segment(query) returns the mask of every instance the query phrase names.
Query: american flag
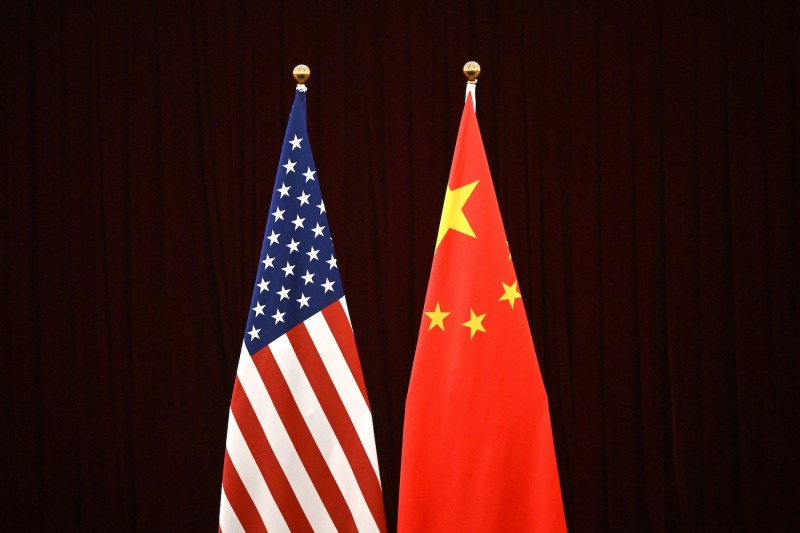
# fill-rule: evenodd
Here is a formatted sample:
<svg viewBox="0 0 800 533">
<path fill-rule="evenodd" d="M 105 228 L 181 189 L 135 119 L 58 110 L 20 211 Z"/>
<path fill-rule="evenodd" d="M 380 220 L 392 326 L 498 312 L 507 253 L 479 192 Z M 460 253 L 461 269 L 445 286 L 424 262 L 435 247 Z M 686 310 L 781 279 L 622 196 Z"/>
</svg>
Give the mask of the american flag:
<svg viewBox="0 0 800 533">
<path fill-rule="evenodd" d="M 371 414 L 326 213 L 307 134 L 305 86 L 298 86 L 282 149 L 231 402 L 223 472 L 219 532 L 256 531 L 386 531 L 385 519 Z"/>
</svg>

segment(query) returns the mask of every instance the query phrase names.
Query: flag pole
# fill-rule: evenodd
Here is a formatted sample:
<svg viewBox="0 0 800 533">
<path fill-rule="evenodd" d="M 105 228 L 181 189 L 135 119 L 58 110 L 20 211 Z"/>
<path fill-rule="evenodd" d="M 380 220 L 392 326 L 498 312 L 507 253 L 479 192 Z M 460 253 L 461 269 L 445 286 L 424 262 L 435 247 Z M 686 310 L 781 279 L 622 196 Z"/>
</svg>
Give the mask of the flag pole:
<svg viewBox="0 0 800 533">
<path fill-rule="evenodd" d="M 472 94 L 473 109 L 476 110 L 476 90 L 477 79 L 479 76 L 481 71 L 480 66 L 476 61 L 468 61 L 463 68 L 464 75 L 468 78 L 465 96 L 465 101 L 469 94 Z"/>
<path fill-rule="evenodd" d="M 308 88 L 304 85 L 310 77 L 311 73 L 310 69 L 307 65 L 303 64 L 298 64 L 293 70 L 293 76 L 297 82 L 297 90 L 301 92 L 306 92 Z"/>
</svg>

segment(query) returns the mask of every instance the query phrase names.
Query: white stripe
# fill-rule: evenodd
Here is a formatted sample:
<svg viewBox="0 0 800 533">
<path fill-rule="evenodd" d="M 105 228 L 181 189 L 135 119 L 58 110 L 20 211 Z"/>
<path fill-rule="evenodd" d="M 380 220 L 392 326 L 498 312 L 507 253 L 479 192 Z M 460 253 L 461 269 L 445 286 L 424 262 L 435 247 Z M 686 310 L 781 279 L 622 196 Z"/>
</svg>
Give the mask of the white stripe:
<svg viewBox="0 0 800 533">
<path fill-rule="evenodd" d="M 359 387 L 322 313 L 318 313 L 304 322 L 316 347 L 355 428 L 366 451 L 376 475 L 380 480 L 371 414 Z"/>
<path fill-rule="evenodd" d="M 243 344 L 239 367 L 237 373 L 240 382 L 247 395 L 279 463 L 287 478 L 310 524 L 315 531 L 334 531 L 335 527 L 298 455 L 251 357 Z"/>
<path fill-rule="evenodd" d="M 340 300 L 340 302 L 342 306 L 352 329 L 352 323 L 349 312 L 345 297 L 343 296 Z"/>
<path fill-rule="evenodd" d="M 244 529 L 234 511 L 227 497 L 223 487 L 221 495 L 219 526 L 222 533 L 245 533 Z"/>
<path fill-rule="evenodd" d="M 269 346 L 316 444 L 323 456 L 353 516 L 359 531 L 380 531 L 362 493 L 352 468 L 332 427 L 324 412 L 319 400 L 302 367 L 294 349 L 286 335 L 282 335 L 272 342 Z"/>
<path fill-rule="evenodd" d="M 268 488 L 259 468 L 231 411 L 230 413 L 226 447 L 232 463 L 247 491 L 256 507 L 263 522 L 269 531 L 290 531 Z"/>
</svg>

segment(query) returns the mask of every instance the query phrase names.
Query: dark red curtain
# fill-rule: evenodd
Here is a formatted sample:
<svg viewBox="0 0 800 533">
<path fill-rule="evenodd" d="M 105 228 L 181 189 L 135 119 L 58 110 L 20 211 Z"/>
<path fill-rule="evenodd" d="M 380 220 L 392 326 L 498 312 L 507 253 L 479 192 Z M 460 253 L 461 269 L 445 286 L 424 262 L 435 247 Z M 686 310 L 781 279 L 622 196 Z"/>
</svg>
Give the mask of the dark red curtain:
<svg viewBox="0 0 800 533">
<path fill-rule="evenodd" d="M 310 64 L 309 127 L 372 405 L 389 523 L 395 524 L 404 402 L 430 263 L 464 93 L 463 62 L 476 59 L 484 68 L 478 87 L 478 114 L 549 397 L 567 519 L 571 531 L 788 531 L 798 526 L 798 402 L 800 342 L 800 116 L 800 7 L 791 0 L 403 2 L 352 1 L 5 2 L 0 17 L 2 131 L 2 335 L 3 498 L 0 529 L 11 531 L 215 531 L 228 407 L 280 146 L 293 93 L 292 66 Z"/>
</svg>

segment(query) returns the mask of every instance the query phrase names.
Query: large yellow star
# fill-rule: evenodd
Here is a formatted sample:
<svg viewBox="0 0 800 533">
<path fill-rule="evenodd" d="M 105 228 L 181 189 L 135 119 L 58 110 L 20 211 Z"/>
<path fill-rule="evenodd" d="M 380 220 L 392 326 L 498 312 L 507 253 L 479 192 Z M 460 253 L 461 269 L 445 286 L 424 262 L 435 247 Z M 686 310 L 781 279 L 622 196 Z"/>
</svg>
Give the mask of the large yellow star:
<svg viewBox="0 0 800 533">
<path fill-rule="evenodd" d="M 479 181 L 475 181 L 471 183 L 453 190 L 447 187 L 446 195 L 438 232 L 436 247 L 437 249 L 447 232 L 452 229 L 472 237 L 476 237 L 463 211 L 464 206 L 473 192 Z"/>
<path fill-rule="evenodd" d="M 501 283 L 503 287 L 504 293 L 499 299 L 498 301 L 508 301 L 513 310 L 515 300 L 521 298 L 521 295 L 518 291 L 517 286 L 517 280 L 511 285 L 509 286 L 502 282 Z"/>
<path fill-rule="evenodd" d="M 450 313 L 441 310 L 439 302 L 438 301 L 434 310 L 429 312 L 427 310 L 425 313 L 431 320 L 429 327 L 429 331 L 437 326 L 444 331 L 444 320 Z"/>
<path fill-rule="evenodd" d="M 472 339 L 477 331 L 486 332 L 485 328 L 483 327 L 482 322 L 486 315 L 486 313 L 480 315 L 476 315 L 474 311 L 470 308 L 470 320 L 461 325 L 470 328 L 471 332 L 470 338 Z"/>
</svg>

